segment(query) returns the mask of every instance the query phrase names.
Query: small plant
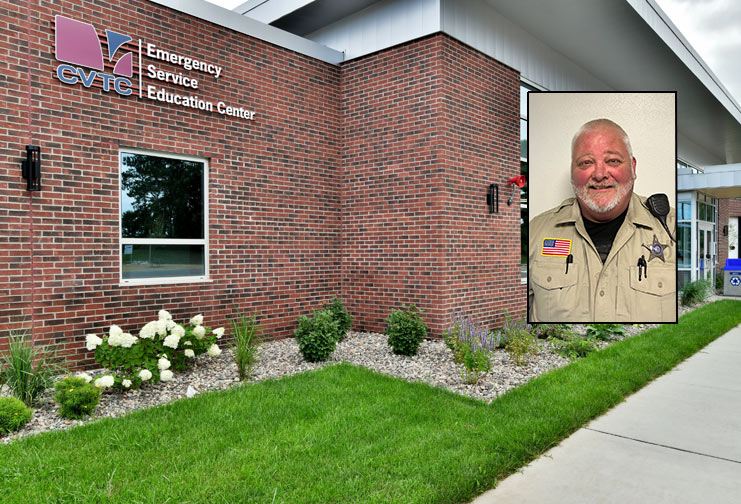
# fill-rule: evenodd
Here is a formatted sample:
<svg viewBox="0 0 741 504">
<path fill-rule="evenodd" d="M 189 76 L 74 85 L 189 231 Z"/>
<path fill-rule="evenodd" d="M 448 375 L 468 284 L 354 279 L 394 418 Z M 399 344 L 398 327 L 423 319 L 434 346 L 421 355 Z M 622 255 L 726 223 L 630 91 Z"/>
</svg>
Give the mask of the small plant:
<svg viewBox="0 0 741 504">
<path fill-rule="evenodd" d="M 602 341 L 608 341 L 620 336 L 623 337 L 627 335 L 626 329 L 620 324 L 592 324 L 586 326 L 586 336 Z"/>
<path fill-rule="evenodd" d="M 35 346 L 28 338 L 27 331 L 11 331 L 8 340 L 8 349 L 7 354 L 0 356 L 0 383 L 8 386 L 12 395 L 28 406 L 32 405 L 41 392 L 53 385 L 55 377 L 64 373 L 65 369 L 53 346 Z"/>
<path fill-rule="evenodd" d="M 56 391 L 55 396 L 55 401 L 60 404 L 59 416 L 72 419 L 81 419 L 88 415 L 93 414 L 99 402 L 101 392 L 100 388 L 95 386 L 84 378 L 76 376 L 69 376 L 53 385 Z"/>
<path fill-rule="evenodd" d="M 256 315 L 246 316 L 240 313 L 237 319 L 231 321 L 234 332 L 230 348 L 232 352 L 237 366 L 239 379 L 242 381 L 250 376 L 252 370 L 258 359 L 258 353 L 261 340 L 258 335 L 260 329 L 256 322 Z"/>
<path fill-rule="evenodd" d="M 565 340 L 574 335 L 570 324 L 533 324 L 531 327 L 531 333 L 539 339 L 552 339 Z"/>
<path fill-rule="evenodd" d="M 552 339 L 551 341 L 554 345 L 556 353 L 571 360 L 584 357 L 589 354 L 597 350 L 597 341 L 592 337 L 580 337 L 576 335 L 572 335 L 570 338 L 564 339 Z"/>
<path fill-rule="evenodd" d="M 465 382 L 471 384 L 476 383 L 481 375 L 491 370 L 490 353 L 500 345 L 502 333 L 489 331 L 486 327 L 476 325 L 470 317 L 465 318 L 460 316 L 454 317 L 450 327 L 446 331 L 443 336 L 446 344 L 453 354 L 455 362 L 464 366 L 462 373 Z"/>
<path fill-rule="evenodd" d="M 715 290 L 716 294 L 720 294 L 721 295 L 723 294 L 724 286 L 724 277 L 722 269 L 721 271 L 716 272 L 715 279 Z"/>
<path fill-rule="evenodd" d="M 527 365 L 530 361 L 531 357 L 537 354 L 538 349 L 536 337 L 531 334 L 527 329 L 527 325 L 523 319 L 513 319 L 506 315 L 503 330 L 505 334 L 506 340 L 505 348 L 516 365 Z"/>
<path fill-rule="evenodd" d="M 388 325 L 386 333 L 388 337 L 388 343 L 395 354 L 411 356 L 416 354 L 421 343 L 427 334 L 428 328 L 424 322 L 422 316 L 423 312 L 417 309 L 415 305 L 412 304 L 408 306 L 404 305 L 400 310 L 393 310 L 388 319 Z"/>
<path fill-rule="evenodd" d="M 0 397 L 0 435 L 16 431 L 26 424 L 30 419 L 32 415 L 32 410 L 16 397 Z"/>
<path fill-rule="evenodd" d="M 687 283 L 682 291 L 681 300 L 682 305 L 689 306 L 705 301 L 709 294 L 710 285 L 709 281 L 703 280 L 698 280 L 696 281 Z"/>
<path fill-rule="evenodd" d="M 87 349 L 95 352 L 96 361 L 111 372 L 95 382 L 104 387 L 115 387 L 125 390 L 139 387 L 144 382 L 170 381 L 173 377 L 173 371 L 180 371 L 188 369 L 196 356 L 206 353 L 213 358 L 222 353 L 216 341 L 224 335 L 224 328 L 220 327 L 213 330 L 203 325 L 204 319 L 202 314 L 193 316 L 188 325 L 176 323 L 169 312 L 163 309 L 159 311 L 157 320 L 153 320 L 144 325 L 136 336 L 125 332 L 118 325 L 111 325 L 108 333 L 99 337 L 95 334 L 87 334 L 86 339 Z"/>
<path fill-rule="evenodd" d="M 341 299 L 336 296 L 334 296 L 331 302 L 326 304 L 322 307 L 322 310 L 327 310 L 331 311 L 333 318 L 338 324 L 338 341 L 344 341 L 347 332 L 352 325 L 352 317 L 343 304 Z"/>
<path fill-rule="evenodd" d="M 476 344 L 461 343 L 461 360 L 464 367 L 462 374 L 465 383 L 472 384 L 477 383 L 481 375 L 491 370 L 490 351 Z"/>
<path fill-rule="evenodd" d="M 300 352 L 308 362 L 317 362 L 327 360 L 335 349 L 338 338 L 338 324 L 330 310 L 322 310 L 313 312 L 312 317 L 300 316 L 298 321 L 300 326 L 295 330 L 295 334 Z"/>
</svg>

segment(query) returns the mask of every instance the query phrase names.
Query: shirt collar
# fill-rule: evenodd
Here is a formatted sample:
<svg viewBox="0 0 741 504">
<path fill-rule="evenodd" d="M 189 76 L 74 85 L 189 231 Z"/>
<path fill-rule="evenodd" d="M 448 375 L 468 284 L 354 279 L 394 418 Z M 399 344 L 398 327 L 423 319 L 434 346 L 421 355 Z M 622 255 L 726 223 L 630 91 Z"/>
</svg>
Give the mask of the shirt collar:
<svg viewBox="0 0 741 504">
<path fill-rule="evenodd" d="M 633 192 L 629 205 L 625 220 L 636 225 L 651 228 L 653 227 L 654 219 L 642 202 L 642 198 Z M 578 203 L 574 196 L 562 202 L 556 209 L 554 213 L 556 220 L 555 225 L 570 224 L 574 224 L 582 219 Z"/>
</svg>

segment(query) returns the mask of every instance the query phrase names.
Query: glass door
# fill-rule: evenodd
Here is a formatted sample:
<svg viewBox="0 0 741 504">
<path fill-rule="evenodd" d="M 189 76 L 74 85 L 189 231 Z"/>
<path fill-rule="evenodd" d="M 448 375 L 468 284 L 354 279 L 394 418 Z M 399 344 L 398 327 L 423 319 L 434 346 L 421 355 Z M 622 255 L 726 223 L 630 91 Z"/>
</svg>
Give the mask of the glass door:
<svg viewBox="0 0 741 504">
<path fill-rule="evenodd" d="M 698 279 L 710 280 L 712 283 L 716 260 L 715 255 L 715 246 L 713 234 L 713 223 L 708 223 L 700 221 L 697 227 L 697 234 L 698 252 L 696 265 L 698 273 Z"/>
</svg>

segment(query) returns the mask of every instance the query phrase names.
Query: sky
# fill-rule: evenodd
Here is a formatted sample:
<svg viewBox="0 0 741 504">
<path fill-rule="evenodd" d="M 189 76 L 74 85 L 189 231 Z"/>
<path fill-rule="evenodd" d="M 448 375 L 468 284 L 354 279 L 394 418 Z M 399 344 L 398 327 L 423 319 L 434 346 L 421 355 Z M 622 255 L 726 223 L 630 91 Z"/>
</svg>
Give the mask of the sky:
<svg viewBox="0 0 741 504">
<path fill-rule="evenodd" d="M 667 15 L 734 98 L 741 105 L 741 42 L 741 1 L 737 0 L 654 0 Z M 231 10 L 245 0 L 206 0 Z"/>
<path fill-rule="evenodd" d="M 737 0 L 654 0 L 667 15 L 738 103 L 741 104 L 741 45 L 741 3 Z"/>
</svg>

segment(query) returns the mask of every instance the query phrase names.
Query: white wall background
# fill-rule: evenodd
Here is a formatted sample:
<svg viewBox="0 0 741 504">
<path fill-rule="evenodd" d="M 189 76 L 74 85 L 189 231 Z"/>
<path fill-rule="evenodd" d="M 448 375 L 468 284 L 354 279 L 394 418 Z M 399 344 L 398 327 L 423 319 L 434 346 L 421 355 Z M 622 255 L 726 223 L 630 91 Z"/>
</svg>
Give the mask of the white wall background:
<svg viewBox="0 0 741 504">
<path fill-rule="evenodd" d="M 529 195 L 528 200 L 530 219 L 551 208 L 573 195 L 570 179 L 571 141 L 574 134 L 584 123 L 597 118 L 607 118 L 619 124 L 628 134 L 637 163 L 634 192 L 645 197 L 655 193 L 664 193 L 668 195 L 672 207 L 676 207 L 676 110 L 674 93 L 586 93 L 530 92 L 529 97 L 528 124 Z"/>
</svg>

